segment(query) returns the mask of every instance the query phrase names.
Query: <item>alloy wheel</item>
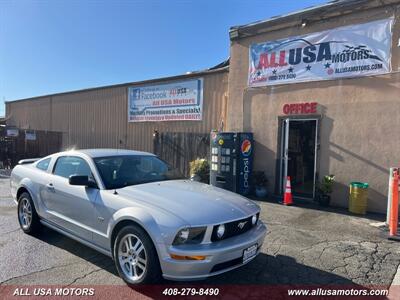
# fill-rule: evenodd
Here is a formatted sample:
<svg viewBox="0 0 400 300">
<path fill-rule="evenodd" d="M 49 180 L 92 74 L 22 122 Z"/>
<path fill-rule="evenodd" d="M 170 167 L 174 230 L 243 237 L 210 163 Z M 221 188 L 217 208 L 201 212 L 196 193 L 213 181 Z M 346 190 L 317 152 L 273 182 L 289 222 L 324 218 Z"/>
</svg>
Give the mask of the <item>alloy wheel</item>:
<svg viewBox="0 0 400 300">
<path fill-rule="evenodd" d="M 19 208 L 19 219 L 23 229 L 27 229 L 30 227 L 32 220 L 32 208 L 29 199 L 25 198 L 24 198 L 20 200 L 21 202 Z"/>
<path fill-rule="evenodd" d="M 118 247 L 118 258 L 120 266 L 125 276 L 130 280 L 134 282 L 139 280 L 145 275 L 147 264 L 147 255 L 146 250 L 143 243 L 137 235 L 131 234 L 126 234 L 121 240 Z"/>
</svg>

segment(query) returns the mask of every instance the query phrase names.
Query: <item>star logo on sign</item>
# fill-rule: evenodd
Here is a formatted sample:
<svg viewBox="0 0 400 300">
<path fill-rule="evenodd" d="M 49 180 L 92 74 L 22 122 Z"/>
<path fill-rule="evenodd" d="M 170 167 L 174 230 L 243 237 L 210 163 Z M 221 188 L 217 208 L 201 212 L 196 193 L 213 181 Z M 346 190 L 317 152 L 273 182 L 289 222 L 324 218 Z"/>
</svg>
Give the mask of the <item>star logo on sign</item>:
<svg viewBox="0 0 400 300">
<path fill-rule="evenodd" d="M 306 68 L 307 71 L 310 71 L 311 70 L 311 66 L 309 65 L 307 65 Z"/>
<path fill-rule="evenodd" d="M 289 73 L 293 73 L 294 69 L 295 68 L 291 67 L 288 69 Z"/>
<path fill-rule="evenodd" d="M 271 72 L 275 75 L 277 72 L 277 70 L 275 69 Z"/>
<path fill-rule="evenodd" d="M 325 68 L 329 68 L 331 64 L 329 63 L 327 63 L 323 66 L 325 66 Z"/>
</svg>

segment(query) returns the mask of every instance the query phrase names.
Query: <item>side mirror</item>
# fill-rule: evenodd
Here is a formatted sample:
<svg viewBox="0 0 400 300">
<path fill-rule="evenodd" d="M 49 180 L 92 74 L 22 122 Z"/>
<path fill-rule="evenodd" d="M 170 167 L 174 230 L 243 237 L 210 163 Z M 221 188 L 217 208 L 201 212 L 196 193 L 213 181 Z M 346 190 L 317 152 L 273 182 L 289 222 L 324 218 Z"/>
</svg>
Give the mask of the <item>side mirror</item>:
<svg viewBox="0 0 400 300">
<path fill-rule="evenodd" d="M 97 184 L 91 179 L 87 176 L 81 175 L 71 175 L 69 178 L 69 184 L 72 185 L 81 186 L 85 186 L 95 188 L 97 188 Z"/>
</svg>

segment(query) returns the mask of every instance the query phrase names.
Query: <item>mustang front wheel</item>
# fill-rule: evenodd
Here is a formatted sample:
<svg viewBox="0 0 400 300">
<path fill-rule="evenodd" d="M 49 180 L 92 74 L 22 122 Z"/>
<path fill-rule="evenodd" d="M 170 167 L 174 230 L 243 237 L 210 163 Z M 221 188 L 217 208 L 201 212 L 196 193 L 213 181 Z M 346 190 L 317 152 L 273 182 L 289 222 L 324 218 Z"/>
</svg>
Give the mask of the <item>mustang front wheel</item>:
<svg viewBox="0 0 400 300">
<path fill-rule="evenodd" d="M 134 225 L 130 225 L 121 229 L 116 238 L 114 248 L 114 259 L 119 274 L 123 280 L 129 284 L 135 284 L 152 283 L 157 282 L 160 278 L 160 269 L 159 262 L 156 250 L 150 238 L 140 227 Z"/>
</svg>

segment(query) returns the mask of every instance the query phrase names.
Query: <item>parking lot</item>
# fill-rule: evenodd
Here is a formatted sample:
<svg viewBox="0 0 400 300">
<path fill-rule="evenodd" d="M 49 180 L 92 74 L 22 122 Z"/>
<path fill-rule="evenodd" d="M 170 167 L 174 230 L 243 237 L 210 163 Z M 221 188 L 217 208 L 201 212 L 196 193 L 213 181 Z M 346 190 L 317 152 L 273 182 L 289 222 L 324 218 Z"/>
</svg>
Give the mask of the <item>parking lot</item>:
<svg viewBox="0 0 400 300">
<path fill-rule="evenodd" d="M 368 286 L 373 285 L 386 286 L 390 285 L 400 262 L 400 244 L 386 240 L 385 233 L 380 229 L 370 225 L 380 217 L 373 216 L 366 218 L 347 215 L 345 210 L 332 210 L 322 211 L 313 206 L 305 207 L 286 207 L 276 203 L 260 202 L 262 209 L 261 219 L 268 225 L 268 234 L 260 255 L 248 265 L 225 274 L 211 278 L 201 284 L 341 284 L 348 285 L 354 283 Z M 53 231 L 45 229 L 39 238 L 23 234 L 19 227 L 16 215 L 16 206 L 9 195 L 9 179 L 0 179 L 0 284 L 60 284 L 66 286 L 78 284 L 123 284 L 117 274 L 111 259 Z"/>
</svg>

